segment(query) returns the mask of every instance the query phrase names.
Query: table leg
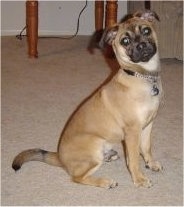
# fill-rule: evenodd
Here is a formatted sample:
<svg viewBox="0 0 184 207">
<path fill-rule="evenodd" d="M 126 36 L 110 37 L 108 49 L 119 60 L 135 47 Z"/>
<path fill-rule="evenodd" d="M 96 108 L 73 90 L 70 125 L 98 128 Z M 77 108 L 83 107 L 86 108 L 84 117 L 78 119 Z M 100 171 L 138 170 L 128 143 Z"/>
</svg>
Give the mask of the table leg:
<svg viewBox="0 0 184 207">
<path fill-rule="evenodd" d="M 33 1 L 27 0 L 26 3 L 26 17 L 27 35 L 28 49 L 28 53 L 29 57 L 34 58 L 38 57 L 37 47 L 38 39 L 38 1 Z"/>
<path fill-rule="evenodd" d="M 105 21 L 105 28 L 108 28 L 112 26 L 117 23 L 117 9 L 118 7 L 117 0 L 107 0 L 106 3 Z M 113 58 L 114 58 L 114 54 L 113 50 L 111 46 L 107 46 L 105 53 L 106 57 Z"/>
<path fill-rule="evenodd" d="M 97 0 L 95 2 L 95 27 L 96 31 L 102 30 L 103 29 L 104 13 L 104 1 L 102 0 L 99 1 Z"/>
<path fill-rule="evenodd" d="M 117 23 L 117 9 L 118 7 L 117 0 L 107 0 L 106 5 L 106 12 L 105 16 L 106 14 L 105 23 L 105 27 L 110 27 Z"/>
</svg>

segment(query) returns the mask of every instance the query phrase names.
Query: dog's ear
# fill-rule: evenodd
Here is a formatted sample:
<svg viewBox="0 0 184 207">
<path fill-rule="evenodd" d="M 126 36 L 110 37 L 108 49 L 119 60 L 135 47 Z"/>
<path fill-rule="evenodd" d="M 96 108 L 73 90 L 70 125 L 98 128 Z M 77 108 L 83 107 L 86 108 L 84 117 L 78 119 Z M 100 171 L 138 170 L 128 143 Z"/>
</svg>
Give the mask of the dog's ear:
<svg viewBox="0 0 184 207">
<path fill-rule="evenodd" d="M 155 20 L 160 21 L 159 17 L 156 13 L 156 12 L 148 10 L 147 10 L 143 12 L 137 12 L 134 14 L 133 15 L 134 17 L 138 17 L 145 20 L 152 22 Z"/>
<path fill-rule="evenodd" d="M 99 47 L 101 48 L 105 48 L 104 47 L 106 44 L 111 45 L 112 45 L 112 43 L 115 38 L 118 31 L 119 26 L 117 25 L 114 26 L 110 28 L 106 29 L 105 29 L 102 35 L 101 39 L 99 43 Z"/>
</svg>

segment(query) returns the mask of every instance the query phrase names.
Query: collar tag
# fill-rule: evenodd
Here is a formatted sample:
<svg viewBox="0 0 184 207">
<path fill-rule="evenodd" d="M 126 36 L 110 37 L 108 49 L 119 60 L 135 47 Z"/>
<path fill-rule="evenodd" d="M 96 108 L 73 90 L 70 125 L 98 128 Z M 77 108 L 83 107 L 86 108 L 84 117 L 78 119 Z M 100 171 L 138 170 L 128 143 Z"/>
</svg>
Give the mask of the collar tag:
<svg viewBox="0 0 184 207">
<path fill-rule="evenodd" d="M 153 96 L 157 96 L 159 94 L 159 90 L 156 84 L 154 84 L 151 91 L 151 95 Z"/>
</svg>

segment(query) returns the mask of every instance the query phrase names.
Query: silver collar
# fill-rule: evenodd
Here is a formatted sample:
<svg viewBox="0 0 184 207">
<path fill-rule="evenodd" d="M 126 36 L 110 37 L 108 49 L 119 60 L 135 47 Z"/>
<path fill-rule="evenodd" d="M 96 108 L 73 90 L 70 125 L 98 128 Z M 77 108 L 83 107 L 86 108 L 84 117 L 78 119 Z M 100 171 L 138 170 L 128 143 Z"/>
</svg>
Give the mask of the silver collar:
<svg viewBox="0 0 184 207">
<path fill-rule="evenodd" d="M 149 81 L 151 84 L 152 85 L 151 88 L 150 94 L 153 96 L 157 96 L 159 93 L 159 88 L 157 80 L 158 80 L 159 76 L 158 77 L 158 72 L 154 73 L 154 75 L 144 75 L 140 73 L 125 69 L 122 69 L 123 71 L 129 75 L 134 76 L 138 78 L 139 78 Z"/>
<path fill-rule="evenodd" d="M 123 71 L 129 75 L 137 77 L 143 79 L 150 81 L 152 83 L 157 82 L 159 75 L 158 77 L 158 72 L 154 73 L 154 75 L 150 75 L 148 74 L 144 75 L 140 73 L 136 72 L 126 69 L 122 69 Z"/>
</svg>

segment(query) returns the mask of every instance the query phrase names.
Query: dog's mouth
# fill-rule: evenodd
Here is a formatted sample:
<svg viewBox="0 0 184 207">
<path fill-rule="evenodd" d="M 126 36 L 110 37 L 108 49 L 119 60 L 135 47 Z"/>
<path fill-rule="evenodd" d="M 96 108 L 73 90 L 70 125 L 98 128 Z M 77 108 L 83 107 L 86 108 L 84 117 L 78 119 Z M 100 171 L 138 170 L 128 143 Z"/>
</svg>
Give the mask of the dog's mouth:
<svg viewBox="0 0 184 207">
<path fill-rule="evenodd" d="M 134 55 L 130 56 L 131 61 L 135 63 L 143 62 L 147 62 L 153 57 L 154 53 L 144 53 L 140 55 L 135 55 L 137 56 Z"/>
<path fill-rule="evenodd" d="M 148 61 L 153 57 L 154 53 L 150 53 L 146 52 L 142 54 L 140 60 L 142 62 L 147 62 Z"/>
<path fill-rule="evenodd" d="M 137 45 L 133 47 L 131 51 L 129 51 L 129 56 L 132 62 L 136 63 L 143 62 L 147 62 L 155 55 L 156 51 L 157 51 L 156 46 L 155 44 L 149 44 L 151 43 L 147 44 L 145 42 L 144 47 L 140 46 L 140 44 L 137 44 Z"/>
</svg>

